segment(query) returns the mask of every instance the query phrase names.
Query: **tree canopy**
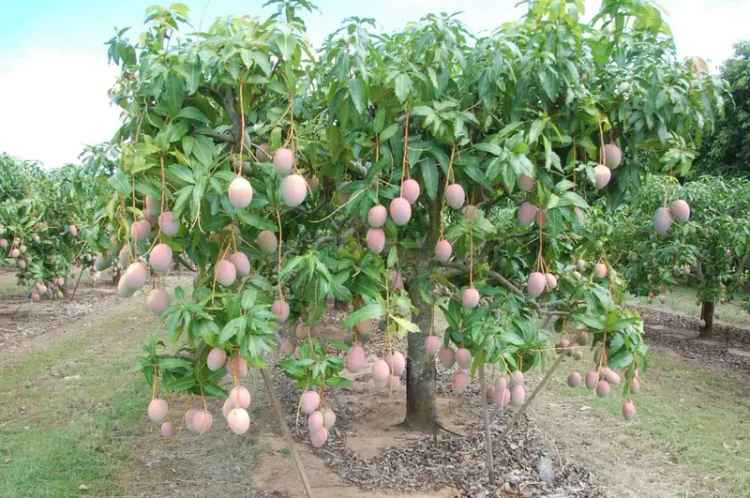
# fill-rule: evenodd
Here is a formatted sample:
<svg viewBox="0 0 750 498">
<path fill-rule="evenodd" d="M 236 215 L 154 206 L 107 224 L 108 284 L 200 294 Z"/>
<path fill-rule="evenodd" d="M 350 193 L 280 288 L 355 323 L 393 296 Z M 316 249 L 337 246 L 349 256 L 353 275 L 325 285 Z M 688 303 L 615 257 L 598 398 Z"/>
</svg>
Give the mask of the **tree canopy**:
<svg viewBox="0 0 750 498">
<path fill-rule="evenodd" d="M 304 0 L 277 0 L 277 12 L 264 20 L 249 16 L 217 19 L 205 32 L 186 32 L 188 10 L 180 4 L 148 9 L 145 32 L 134 42 L 123 29 L 108 42 L 110 60 L 121 69 L 111 97 L 123 110 L 122 126 L 113 140 L 122 152 L 104 214 L 114 230 L 113 248 L 126 267 L 124 295 L 142 286 L 155 252 L 187 256 L 199 269 L 192 294 L 179 289 L 164 315 L 170 338 L 181 346 L 176 356 L 154 342 L 140 366 L 149 380 L 167 390 L 220 396 L 222 370 L 207 369 L 207 357 L 214 349 L 253 366 L 263 366 L 276 341 L 274 334 L 289 315 L 303 343 L 281 366 L 303 388 L 323 389 L 344 383 L 340 354 L 348 345 L 322 345 L 305 330 L 319 322 L 329 298 L 353 303 L 344 325 L 354 328 L 352 343 L 361 343 L 363 324 L 372 319 L 384 320 L 385 356 L 394 355 L 394 338 L 408 333 L 407 422 L 420 428 L 432 425 L 432 366 L 425 358 L 425 334 L 432 334 L 435 308 L 441 308 L 450 326 L 442 346 L 468 349 L 472 374 L 490 362 L 507 372 L 540 366 L 556 337 L 538 324 L 549 317 L 558 332 L 586 331 L 600 367 L 623 368 L 630 380 L 646 358 L 640 318 L 620 305 L 615 283 L 574 269 L 591 268 L 578 259 L 586 200 L 606 194 L 617 203 L 648 173 L 683 174 L 689 170 L 702 130 L 713 124 L 722 101 L 717 80 L 678 61 L 669 30 L 657 8 L 648 1 L 607 0 L 589 23 L 583 20 L 583 0 L 532 0 L 526 17 L 482 37 L 471 32 L 453 14 L 430 15 L 393 33 L 377 33 L 372 19 L 350 18 L 316 50 L 307 43 L 303 15 L 312 5 Z M 159 270 L 154 270 L 153 292 L 164 292 Z"/>
<path fill-rule="evenodd" d="M 697 172 L 704 173 L 728 175 L 750 176 L 750 116 L 750 41 L 741 41 L 735 45 L 735 51 L 734 56 L 725 62 L 721 70 L 721 77 L 726 81 L 727 89 L 731 96 L 726 100 L 724 115 L 718 122 L 714 133 L 708 136 L 701 148 L 699 157 Z"/>
<path fill-rule="evenodd" d="M 713 303 L 730 299 L 745 288 L 750 277 L 750 219 L 747 215 L 750 205 L 750 182 L 743 179 L 728 179 L 707 175 L 681 185 L 669 177 L 650 176 L 641 190 L 626 204 L 613 212 L 600 207 L 592 215 L 587 226 L 590 232 L 587 240 L 594 241 L 594 256 L 606 260 L 614 267 L 620 269 L 630 291 L 637 295 L 656 295 L 675 285 L 688 285 L 696 289 L 699 302 L 710 304 L 711 316 L 703 316 L 706 321 L 705 333 L 710 334 Z M 690 221 L 672 223 L 666 234 L 661 235 L 656 231 L 652 222 L 653 215 L 660 206 L 667 206 L 678 199 L 686 201 L 690 207 Z"/>
</svg>

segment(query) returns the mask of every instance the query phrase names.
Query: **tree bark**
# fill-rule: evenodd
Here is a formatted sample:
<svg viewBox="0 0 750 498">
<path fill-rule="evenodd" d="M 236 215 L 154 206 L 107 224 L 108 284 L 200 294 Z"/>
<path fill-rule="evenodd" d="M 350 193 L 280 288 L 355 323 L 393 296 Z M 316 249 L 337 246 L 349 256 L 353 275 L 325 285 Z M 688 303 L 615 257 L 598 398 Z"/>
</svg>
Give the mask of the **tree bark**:
<svg viewBox="0 0 750 498">
<path fill-rule="evenodd" d="M 709 338 L 713 336 L 713 323 L 715 304 L 713 301 L 703 301 L 701 309 L 701 319 L 705 324 L 701 327 L 699 337 L 702 338 Z"/>
<path fill-rule="evenodd" d="M 434 364 L 428 360 L 425 348 L 425 333 L 430 329 L 432 321 L 431 316 L 433 306 L 423 301 L 415 285 L 410 290 L 410 296 L 413 304 L 417 307 L 418 313 L 415 322 L 421 331 L 408 334 L 408 349 L 406 371 L 406 416 L 403 425 L 411 429 L 432 432 L 434 429 L 436 409 L 434 397 Z"/>
</svg>

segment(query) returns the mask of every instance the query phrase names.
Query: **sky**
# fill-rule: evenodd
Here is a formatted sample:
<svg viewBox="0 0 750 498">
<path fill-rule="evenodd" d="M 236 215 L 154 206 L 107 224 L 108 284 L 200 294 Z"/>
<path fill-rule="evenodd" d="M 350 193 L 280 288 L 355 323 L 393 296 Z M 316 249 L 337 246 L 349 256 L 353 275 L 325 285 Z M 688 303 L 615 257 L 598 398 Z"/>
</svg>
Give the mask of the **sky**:
<svg viewBox="0 0 750 498">
<path fill-rule="evenodd" d="M 117 128 L 119 117 L 117 109 L 110 104 L 107 91 L 115 80 L 115 69 L 107 64 L 105 41 L 112 37 L 115 28 L 131 26 L 140 31 L 146 6 L 156 3 L 167 3 L 152 0 L 0 0 L 0 151 L 24 159 L 41 161 L 46 167 L 55 167 L 76 160 L 85 144 L 95 144 L 108 140 Z M 354 0 L 316 0 L 320 11 L 306 17 L 311 42 L 317 44 L 345 18 L 354 15 L 375 18 L 383 31 L 394 30 L 430 12 L 462 12 L 461 19 L 474 31 L 492 30 L 503 22 L 519 18 L 525 11 L 525 6 L 515 7 L 518 0 L 384 0 L 365 2 Z M 750 37 L 750 0 L 658 0 L 674 33 L 680 56 L 702 56 L 715 68 L 731 55 L 733 43 Z M 190 20 L 196 28 L 205 28 L 214 18 L 227 15 L 262 14 L 264 0 L 183 0 L 190 8 Z M 587 13 L 595 12 L 600 0 L 586 0 Z"/>
</svg>

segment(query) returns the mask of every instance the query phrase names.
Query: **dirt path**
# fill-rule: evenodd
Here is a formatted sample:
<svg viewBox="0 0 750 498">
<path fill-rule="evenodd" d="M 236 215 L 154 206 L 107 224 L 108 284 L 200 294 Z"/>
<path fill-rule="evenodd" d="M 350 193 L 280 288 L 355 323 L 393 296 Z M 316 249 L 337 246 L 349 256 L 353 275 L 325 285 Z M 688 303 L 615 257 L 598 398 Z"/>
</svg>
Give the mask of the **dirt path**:
<svg viewBox="0 0 750 498">
<path fill-rule="evenodd" d="M 157 328 L 157 321 L 145 311 L 141 300 L 124 301 L 114 297 L 112 290 L 104 299 L 92 300 L 87 313 L 71 317 L 63 311 L 61 318 L 45 314 L 46 319 L 36 320 L 40 312 L 35 309 L 19 321 L 38 333 L 12 336 L 12 354 L 3 355 L 0 364 L 0 497 L 55 497 L 105 495 L 118 492 L 111 484 L 115 470 L 129 459 L 128 443 L 133 427 L 140 422 L 147 400 L 147 389 L 137 381 L 133 365 L 142 343 Z M 66 304 L 57 302 L 54 306 L 65 308 Z"/>
<path fill-rule="evenodd" d="M 70 283 L 66 297 L 62 299 L 44 299 L 39 302 L 34 303 L 16 287 L 14 273 L 0 273 L 0 285 L 7 293 L 0 298 L 0 349 L 7 353 L 0 358 L 0 369 L 9 362 L 23 357 L 26 352 L 36 351 L 68 334 L 74 334 L 83 326 L 112 314 L 114 306 L 122 301 L 116 295 L 112 286 L 102 282 L 94 283 L 88 276 L 82 281 L 73 298 L 72 294 L 74 283 Z"/>
</svg>

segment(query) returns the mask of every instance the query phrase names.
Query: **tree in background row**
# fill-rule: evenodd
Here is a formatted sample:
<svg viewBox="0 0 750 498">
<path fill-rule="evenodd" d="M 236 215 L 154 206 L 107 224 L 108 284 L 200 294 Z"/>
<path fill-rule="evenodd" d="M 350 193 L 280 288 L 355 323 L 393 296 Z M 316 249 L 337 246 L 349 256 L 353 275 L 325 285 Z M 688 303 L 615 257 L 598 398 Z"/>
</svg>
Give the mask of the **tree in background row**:
<svg viewBox="0 0 750 498">
<path fill-rule="evenodd" d="M 600 208 L 591 216 L 588 225 L 590 232 L 589 240 L 596 241 L 592 246 L 592 256 L 603 260 L 620 270 L 629 290 L 636 295 L 656 295 L 675 285 L 687 285 L 696 290 L 701 307 L 701 318 L 704 322 L 700 337 L 712 336 L 715 303 L 730 299 L 745 288 L 750 279 L 750 218 L 747 214 L 750 209 L 750 184 L 747 180 L 705 176 L 681 185 L 672 179 L 654 176 L 649 178 L 629 203 L 612 212 Z M 660 234 L 650 218 L 662 206 L 669 206 L 680 200 L 687 202 L 690 208 L 688 221 L 675 220 Z"/>
<path fill-rule="evenodd" d="M 45 296 L 62 298 L 66 280 L 76 265 L 87 266 L 91 263 L 91 250 L 85 239 L 94 223 L 94 206 L 106 185 L 96 184 L 87 170 L 76 165 L 68 165 L 52 170 L 44 170 L 36 163 L 17 160 L 3 154 L 0 158 L 0 241 L 0 264 L 15 267 L 19 284 L 28 289 L 32 300 L 37 301 Z"/>
<path fill-rule="evenodd" d="M 725 62 L 721 70 L 721 77 L 726 81 L 727 89 L 731 96 L 726 102 L 724 115 L 717 123 L 715 131 L 708 136 L 700 150 L 699 159 L 697 163 L 697 172 L 702 173 L 729 175 L 750 176 L 750 41 L 741 41 L 735 45 L 735 51 L 734 56 Z"/>
</svg>

